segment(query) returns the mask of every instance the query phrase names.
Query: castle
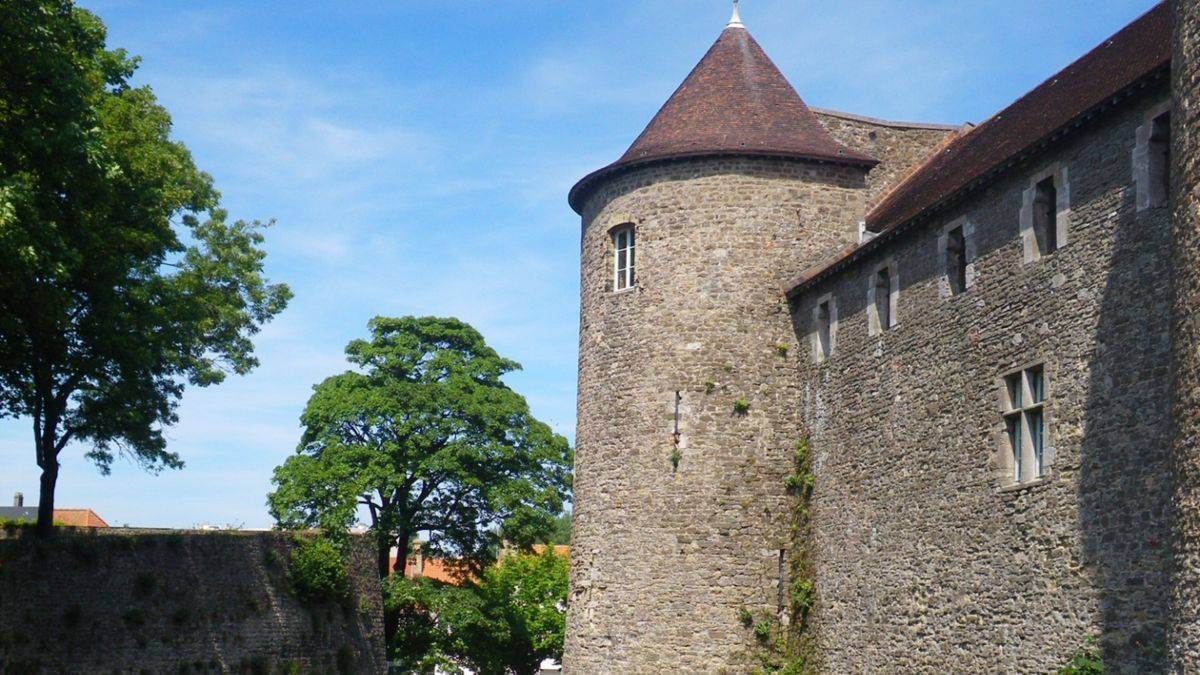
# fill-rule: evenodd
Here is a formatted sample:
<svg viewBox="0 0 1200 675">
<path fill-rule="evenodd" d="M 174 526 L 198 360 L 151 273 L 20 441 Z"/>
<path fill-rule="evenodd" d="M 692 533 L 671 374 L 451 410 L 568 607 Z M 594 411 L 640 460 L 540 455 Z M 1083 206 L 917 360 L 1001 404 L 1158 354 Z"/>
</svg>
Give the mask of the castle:
<svg viewBox="0 0 1200 675">
<path fill-rule="evenodd" d="M 1163 2 L 999 113 L 974 128 L 892 122 L 807 107 L 735 15 L 705 56 L 620 160 L 581 179 L 569 202 L 582 217 L 580 358 L 574 530 L 565 666 L 572 673 L 747 672 L 758 644 L 744 617 L 784 616 L 796 543 L 792 535 L 794 500 L 786 486 L 798 443 L 807 441 L 812 487 L 802 547 L 811 566 L 814 601 L 806 621 L 820 669 L 830 672 L 1042 672 L 1063 666 L 1090 636 L 1113 672 L 1195 672 L 1200 666 L 1200 249 L 1197 187 L 1200 165 L 1200 2 Z"/>
</svg>

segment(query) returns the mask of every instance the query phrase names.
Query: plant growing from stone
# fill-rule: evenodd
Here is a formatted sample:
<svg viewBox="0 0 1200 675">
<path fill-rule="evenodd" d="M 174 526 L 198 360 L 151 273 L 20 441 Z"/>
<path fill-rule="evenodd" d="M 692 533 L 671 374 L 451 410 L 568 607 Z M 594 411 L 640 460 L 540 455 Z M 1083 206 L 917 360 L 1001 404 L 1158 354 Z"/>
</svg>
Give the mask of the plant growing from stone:
<svg viewBox="0 0 1200 675">
<path fill-rule="evenodd" d="M 738 399 L 733 402 L 733 410 L 736 415 L 747 415 L 750 409 L 750 403 L 745 399 Z"/>
<path fill-rule="evenodd" d="M 776 351 L 779 356 L 784 357 L 788 356 L 789 350 L 789 346 L 785 344 L 777 344 L 776 347 Z"/>
<path fill-rule="evenodd" d="M 672 451 L 670 456 L 670 460 L 673 468 L 673 470 L 677 470 L 680 462 L 682 458 L 682 452 L 677 448 Z"/>
<path fill-rule="evenodd" d="M 705 393 L 708 394 L 712 394 L 716 387 L 716 382 L 712 380 L 708 380 L 704 383 Z"/>
</svg>

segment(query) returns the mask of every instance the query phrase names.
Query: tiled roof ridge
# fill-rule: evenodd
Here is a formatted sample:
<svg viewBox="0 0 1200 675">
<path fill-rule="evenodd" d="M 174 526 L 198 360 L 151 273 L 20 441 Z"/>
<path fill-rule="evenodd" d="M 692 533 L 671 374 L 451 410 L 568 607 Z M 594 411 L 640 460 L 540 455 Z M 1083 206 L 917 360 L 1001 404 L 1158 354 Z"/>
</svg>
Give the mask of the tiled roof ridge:
<svg viewBox="0 0 1200 675">
<path fill-rule="evenodd" d="M 952 124 L 891 120 L 829 108 L 814 106 L 808 106 L 810 111 L 819 116 L 823 115 L 872 124 L 886 127 L 904 129 L 921 129 L 953 131 L 962 129 L 965 125 L 970 127 L 970 123 L 962 124 Z"/>
</svg>

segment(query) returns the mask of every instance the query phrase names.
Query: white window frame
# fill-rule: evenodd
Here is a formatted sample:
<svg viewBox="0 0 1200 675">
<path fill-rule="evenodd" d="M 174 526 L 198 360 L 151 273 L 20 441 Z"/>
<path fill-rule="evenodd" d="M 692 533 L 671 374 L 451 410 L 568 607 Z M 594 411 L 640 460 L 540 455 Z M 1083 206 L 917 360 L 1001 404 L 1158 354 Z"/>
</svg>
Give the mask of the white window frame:
<svg viewBox="0 0 1200 675">
<path fill-rule="evenodd" d="M 998 463 L 1002 487 L 1019 488 L 1041 483 L 1048 479 L 1055 454 L 1051 441 L 1049 370 L 1044 362 L 1037 362 L 1004 373 L 999 380 L 999 393 L 1001 404 L 1001 424 L 998 447 Z M 1037 397 L 1033 386 L 1035 372 L 1041 375 L 1041 398 Z M 1034 422 L 1040 418 L 1040 439 L 1036 438 Z M 1039 458 L 1037 440 L 1040 440 L 1041 453 Z"/>
<path fill-rule="evenodd" d="M 630 291 L 636 288 L 636 264 L 637 260 L 636 251 L 636 226 L 632 223 L 623 223 L 610 229 L 613 254 L 613 272 L 612 291 L 618 293 Z M 621 267 L 621 255 L 623 251 L 626 255 L 626 264 L 624 268 Z"/>
<path fill-rule="evenodd" d="M 813 328 L 811 334 L 811 339 L 814 361 L 819 364 L 832 357 L 836 350 L 837 342 L 837 331 L 838 319 L 836 298 L 830 293 L 826 293 L 818 298 L 812 309 Z M 822 339 L 821 316 L 821 309 L 824 305 L 828 307 L 828 344 Z"/>
<path fill-rule="evenodd" d="M 1070 185 L 1068 167 L 1059 163 L 1055 162 L 1033 176 L 1022 194 L 1022 207 L 1020 213 L 1020 230 L 1023 247 L 1023 264 L 1031 264 L 1068 246 L 1071 215 Z M 1048 178 L 1052 178 L 1056 193 L 1056 211 L 1055 224 L 1056 246 L 1054 251 L 1046 253 L 1040 251 L 1034 226 L 1034 208 L 1038 184 Z"/>
<path fill-rule="evenodd" d="M 868 280 L 867 296 L 868 330 L 870 336 L 875 336 L 896 328 L 899 323 L 898 311 L 900 286 L 896 262 L 893 257 L 874 266 Z M 889 316 L 889 322 L 887 326 L 883 326 L 879 313 L 877 299 L 878 292 L 876 282 L 881 271 L 887 271 L 889 283 L 887 303 Z"/>
<path fill-rule="evenodd" d="M 977 254 L 974 224 L 965 217 L 961 217 L 945 225 L 940 232 L 938 240 L 939 260 L 942 273 L 939 285 L 940 297 L 945 298 L 966 293 L 973 287 L 977 279 L 977 271 L 975 263 Z M 955 293 L 951 279 L 951 275 L 949 251 L 949 233 L 957 229 L 961 229 L 963 234 L 964 248 L 963 255 L 965 263 L 964 286 L 960 293 Z"/>
<path fill-rule="evenodd" d="M 1136 187 L 1136 208 L 1138 212 L 1169 204 L 1170 187 L 1162 185 L 1162 176 L 1156 174 L 1151 151 L 1151 138 L 1155 121 L 1161 116 L 1172 112 L 1172 101 L 1166 100 L 1148 110 L 1143 119 L 1143 123 L 1135 131 L 1135 145 L 1132 156 L 1134 182 Z M 1166 161 L 1171 161 L 1169 148 Z M 1169 173 L 1170 166 L 1164 167 Z"/>
</svg>

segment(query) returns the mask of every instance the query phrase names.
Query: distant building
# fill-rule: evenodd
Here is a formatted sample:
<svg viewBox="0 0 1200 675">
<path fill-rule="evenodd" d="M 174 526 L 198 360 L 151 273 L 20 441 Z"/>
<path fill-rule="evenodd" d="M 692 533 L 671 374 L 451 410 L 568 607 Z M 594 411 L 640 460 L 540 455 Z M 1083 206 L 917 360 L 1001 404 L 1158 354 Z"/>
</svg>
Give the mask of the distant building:
<svg viewBox="0 0 1200 675">
<path fill-rule="evenodd" d="M 460 585 L 471 576 L 454 561 L 428 557 L 423 554 L 420 542 L 416 542 L 404 568 L 405 578 L 425 578 L 453 585 Z M 555 555 L 569 557 L 570 547 L 565 545 L 553 545 Z M 395 572 L 398 563 L 396 550 L 392 549 L 390 569 Z M 532 547 L 534 553 L 540 555 L 546 551 L 547 545 L 537 544 Z M 500 554 L 501 558 L 517 553 L 516 549 L 504 548 Z"/>
<path fill-rule="evenodd" d="M 78 509 L 55 509 L 53 520 L 58 525 L 77 527 L 100 528 L 105 528 L 109 526 L 100 516 L 90 509 L 82 508 Z M 14 494 L 13 505 L 8 507 L 0 507 L 0 521 L 16 521 L 37 522 L 37 506 L 25 506 L 23 493 L 18 492 Z"/>
</svg>

